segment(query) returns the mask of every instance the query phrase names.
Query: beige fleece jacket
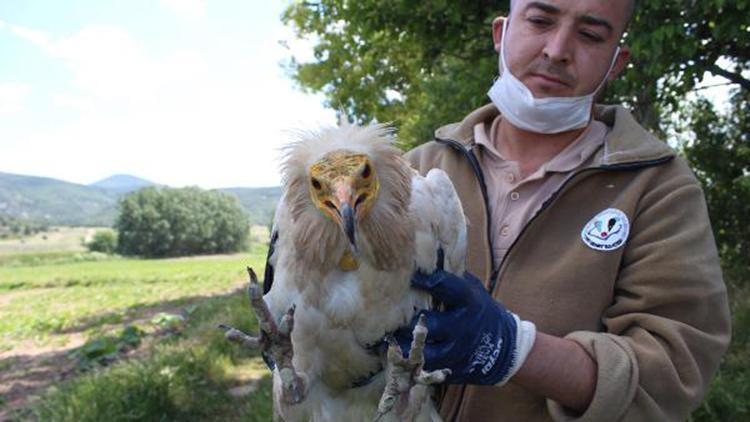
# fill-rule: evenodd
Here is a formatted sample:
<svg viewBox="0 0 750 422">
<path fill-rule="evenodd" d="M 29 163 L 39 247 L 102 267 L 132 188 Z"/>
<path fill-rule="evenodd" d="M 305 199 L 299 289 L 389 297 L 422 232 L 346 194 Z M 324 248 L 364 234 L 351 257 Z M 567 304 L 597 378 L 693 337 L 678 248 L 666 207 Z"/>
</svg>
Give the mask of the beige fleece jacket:
<svg viewBox="0 0 750 422">
<path fill-rule="evenodd" d="M 441 168 L 449 174 L 456 187 L 469 222 L 469 246 L 467 268 L 486 282 L 494 297 L 522 318 L 534 322 L 541 332 L 572 339 L 582 345 L 599 366 L 595 397 L 584 415 L 571 415 L 557 404 L 511 383 L 503 387 L 450 386 L 441 397 L 441 413 L 446 421 L 617 421 L 654 421 L 683 420 L 699 405 L 729 343 L 730 323 L 726 291 L 702 191 L 690 168 L 666 145 L 641 128 L 623 107 L 596 107 L 595 118 L 611 127 L 604 144 L 589 167 L 576 171 L 525 226 L 494 274 L 487 205 L 472 129 L 480 121 L 491 122 L 498 112 L 491 104 L 473 112 L 463 122 L 446 126 L 436 131 L 436 139 L 409 152 L 406 157 L 423 174 L 432 168 Z M 585 243 L 581 233 L 596 215 L 606 209 L 619 209 L 629 222 L 629 235 L 622 246 L 608 251 L 596 250 Z"/>
</svg>

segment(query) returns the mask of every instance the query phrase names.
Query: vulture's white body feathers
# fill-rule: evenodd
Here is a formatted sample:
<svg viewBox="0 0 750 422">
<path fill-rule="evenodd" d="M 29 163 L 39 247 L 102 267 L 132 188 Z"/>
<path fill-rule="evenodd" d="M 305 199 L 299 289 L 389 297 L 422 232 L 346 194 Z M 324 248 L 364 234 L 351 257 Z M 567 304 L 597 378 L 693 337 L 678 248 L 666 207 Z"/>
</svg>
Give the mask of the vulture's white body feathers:
<svg viewBox="0 0 750 422">
<path fill-rule="evenodd" d="M 305 401 L 290 406 L 279 401 L 279 378 L 275 372 L 275 411 L 286 421 L 363 421 L 372 420 L 384 387 L 383 357 L 369 347 L 382 341 L 385 335 L 410 322 L 416 311 L 429 307 L 429 296 L 410 288 L 410 276 L 417 270 L 430 273 L 436 269 L 437 249 L 443 249 L 445 257 L 445 271 L 463 274 L 466 245 L 466 224 L 460 201 L 447 175 L 441 170 L 433 169 L 424 177 L 412 170 L 394 147 L 387 128 L 377 125 L 362 127 L 346 125 L 303 136 L 287 148 L 283 167 L 285 190 L 277 209 L 274 230 L 278 237 L 268 263 L 274 267 L 273 285 L 264 298 L 277 321 L 292 305 L 296 306 L 294 329 L 292 333 L 294 352 L 293 365 L 305 381 L 307 388 Z M 348 151 L 367 155 L 379 179 L 380 189 L 372 210 L 360 224 L 354 254 L 359 268 L 345 272 L 337 265 L 350 246 L 339 226 L 324 215 L 310 200 L 309 173 L 312 164 L 333 151 Z M 439 420 L 436 411 L 430 407 L 419 420 Z M 354 387 L 355 383 L 370 378 L 366 385 Z"/>
</svg>

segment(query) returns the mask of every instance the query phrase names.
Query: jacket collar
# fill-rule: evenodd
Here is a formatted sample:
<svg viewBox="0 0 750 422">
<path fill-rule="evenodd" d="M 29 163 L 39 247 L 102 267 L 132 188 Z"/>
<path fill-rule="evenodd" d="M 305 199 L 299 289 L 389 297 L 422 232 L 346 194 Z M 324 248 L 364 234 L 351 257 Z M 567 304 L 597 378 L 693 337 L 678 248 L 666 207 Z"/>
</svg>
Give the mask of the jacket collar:
<svg viewBox="0 0 750 422">
<path fill-rule="evenodd" d="M 597 154 L 596 161 L 597 165 L 612 166 L 620 166 L 638 162 L 663 160 L 674 157 L 675 153 L 666 143 L 659 140 L 637 123 L 630 112 L 622 106 L 596 105 L 594 109 L 594 117 L 608 126 L 609 132 L 605 139 L 604 147 L 601 152 Z M 493 104 L 488 104 L 474 111 L 465 117 L 463 121 L 441 127 L 435 133 L 435 138 L 455 140 L 468 148 L 474 147 L 473 129 L 478 122 L 490 122 L 500 113 Z"/>
</svg>

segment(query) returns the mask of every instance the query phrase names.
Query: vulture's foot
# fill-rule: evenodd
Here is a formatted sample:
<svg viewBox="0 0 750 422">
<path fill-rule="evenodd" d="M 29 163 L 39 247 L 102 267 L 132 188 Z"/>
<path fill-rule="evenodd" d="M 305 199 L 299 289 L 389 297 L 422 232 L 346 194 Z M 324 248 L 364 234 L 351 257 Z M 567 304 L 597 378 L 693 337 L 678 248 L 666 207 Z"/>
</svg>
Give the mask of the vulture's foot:
<svg viewBox="0 0 750 422">
<path fill-rule="evenodd" d="M 408 422 L 415 421 L 430 403 L 429 385 L 442 383 L 450 373 L 449 369 L 427 371 L 423 370 L 424 360 L 424 346 L 428 331 L 425 322 L 425 316 L 420 316 L 419 320 L 413 331 L 413 340 L 408 358 L 404 358 L 399 344 L 391 337 L 387 338 L 389 345 L 387 354 L 386 377 L 387 383 L 379 404 L 375 421 L 386 420 L 394 420 Z"/>
<path fill-rule="evenodd" d="M 294 369 L 292 362 L 294 353 L 291 335 L 294 325 L 295 306 L 292 306 L 277 325 L 263 297 L 262 289 L 252 268 L 248 267 L 250 282 L 248 293 L 252 307 L 258 319 L 261 332 L 259 337 L 251 336 L 237 329 L 222 324 L 218 327 L 225 331 L 225 338 L 253 350 L 259 350 L 272 359 L 278 371 L 282 384 L 282 402 L 292 405 L 302 402 L 306 395 L 306 385 L 305 378 Z"/>
</svg>

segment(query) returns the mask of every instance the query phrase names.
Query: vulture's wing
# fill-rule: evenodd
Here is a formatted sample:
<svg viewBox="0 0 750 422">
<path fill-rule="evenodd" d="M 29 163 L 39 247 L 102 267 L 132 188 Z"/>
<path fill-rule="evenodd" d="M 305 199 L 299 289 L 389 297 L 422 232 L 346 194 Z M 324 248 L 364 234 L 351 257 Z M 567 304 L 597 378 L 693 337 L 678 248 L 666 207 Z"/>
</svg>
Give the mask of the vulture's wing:
<svg viewBox="0 0 750 422">
<path fill-rule="evenodd" d="M 297 296 L 294 287 L 289 278 L 292 277 L 289 266 L 291 251 L 290 240 L 287 229 L 292 223 L 289 208 L 286 203 L 286 194 L 283 194 L 277 206 L 265 268 L 263 289 L 265 300 L 274 316 L 278 321 L 294 302 Z"/>
<path fill-rule="evenodd" d="M 271 230 L 270 242 L 266 260 L 263 285 L 263 293 L 266 294 L 270 291 L 274 282 L 275 268 L 278 261 L 278 255 L 276 252 L 279 241 L 280 232 L 285 224 L 284 220 L 286 217 L 285 192 L 281 195 L 274 214 L 273 223 Z"/>
<path fill-rule="evenodd" d="M 444 269 L 449 272 L 462 275 L 465 269 L 465 259 L 467 238 L 466 227 L 466 221 L 461 203 L 452 183 L 446 173 L 439 169 L 431 169 L 424 178 L 416 173 L 412 180 L 412 196 L 410 208 L 416 222 L 416 255 L 415 259 L 418 270 L 427 273 L 433 272 L 437 266 L 437 257 L 441 250 L 444 257 Z"/>
</svg>

